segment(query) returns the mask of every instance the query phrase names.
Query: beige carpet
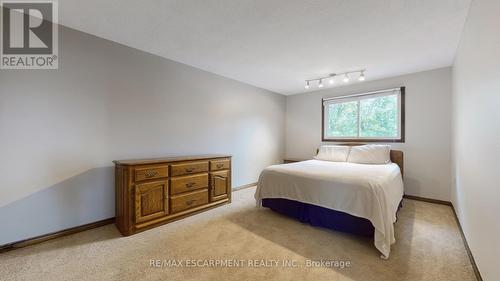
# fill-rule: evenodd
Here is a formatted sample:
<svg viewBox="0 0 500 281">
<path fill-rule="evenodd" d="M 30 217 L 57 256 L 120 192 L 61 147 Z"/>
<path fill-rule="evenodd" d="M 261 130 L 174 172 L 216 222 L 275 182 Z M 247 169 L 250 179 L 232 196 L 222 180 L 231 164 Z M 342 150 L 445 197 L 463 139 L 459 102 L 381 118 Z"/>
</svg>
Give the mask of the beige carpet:
<svg viewBox="0 0 500 281">
<path fill-rule="evenodd" d="M 390 260 L 381 260 L 371 240 L 350 235 L 309 226 L 277 214 L 267 209 L 256 209 L 253 197 L 254 187 L 235 192 L 232 204 L 130 237 L 121 237 L 113 224 L 0 255 L 0 280 L 256 280 L 463 280 L 476 280 L 450 207 L 446 206 L 410 200 L 405 200 L 396 225 L 396 243 L 392 248 Z M 314 267 L 307 266 L 310 260 L 330 260 L 331 264 L 318 264 Z M 155 267 L 150 265 L 151 260 L 164 261 L 163 266 Z M 216 264 L 216 260 L 226 262 L 226 266 Z M 179 260 L 183 265 L 173 263 L 168 260 Z M 198 263 L 203 267 L 192 267 Z M 289 262 L 283 267 L 283 261 Z"/>
</svg>

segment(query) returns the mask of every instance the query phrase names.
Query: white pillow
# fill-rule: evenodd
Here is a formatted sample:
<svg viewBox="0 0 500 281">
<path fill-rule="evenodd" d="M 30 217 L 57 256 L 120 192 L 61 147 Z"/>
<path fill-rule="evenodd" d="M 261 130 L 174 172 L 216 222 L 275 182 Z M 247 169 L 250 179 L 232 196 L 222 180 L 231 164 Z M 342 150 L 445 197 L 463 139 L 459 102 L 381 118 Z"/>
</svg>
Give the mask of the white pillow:
<svg viewBox="0 0 500 281">
<path fill-rule="evenodd" d="M 349 156 L 347 161 L 352 163 L 369 164 L 386 164 L 391 162 L 390 157 L 390 153 L 391 147 L 388 145 L 363 145 L 361 146 L 353 146 L 350 151 Z"/>
<path fill-rule="evenodd" d="M 328 161 L 341 162 L 346 162 L 349 154 L 350 148 L 349 146 L 329 145 L 324 145 L 322 146 L 321 146 L 317 155 L 315 159 Z"/>
</svg>

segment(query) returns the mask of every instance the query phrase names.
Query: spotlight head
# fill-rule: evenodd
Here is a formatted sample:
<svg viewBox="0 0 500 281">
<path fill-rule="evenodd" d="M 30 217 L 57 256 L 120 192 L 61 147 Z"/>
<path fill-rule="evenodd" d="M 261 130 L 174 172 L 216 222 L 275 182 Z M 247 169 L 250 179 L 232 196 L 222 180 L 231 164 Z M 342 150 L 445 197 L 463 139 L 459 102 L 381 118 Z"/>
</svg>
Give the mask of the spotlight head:
<svg viewBox="0 0 500 281">
<path fill-rule="evenodd" d="M 359 77 L 359 81 L 364 81 L 365 79 L 364 71 L 363 73 L 362 71 Z"/>
<path fill-rule="evenodd" d="M 322 82 L 322 79 L 320 79 L 319 82 L 318 87 L 321 88 L 324 86 Z"/>
<path fill-rule="evenodd" d="M 330 77 L 329 84 L 332 85 L 336 82 L 335 81 L 333 77 L 331 79 Z"/>
<path fill-rule="evenodd" d="M 343 79 L 343 82 L 346 83 L 350 82 L 349 81 L 349 78 L 347 74 L 346 73 Z"/>
</svg>

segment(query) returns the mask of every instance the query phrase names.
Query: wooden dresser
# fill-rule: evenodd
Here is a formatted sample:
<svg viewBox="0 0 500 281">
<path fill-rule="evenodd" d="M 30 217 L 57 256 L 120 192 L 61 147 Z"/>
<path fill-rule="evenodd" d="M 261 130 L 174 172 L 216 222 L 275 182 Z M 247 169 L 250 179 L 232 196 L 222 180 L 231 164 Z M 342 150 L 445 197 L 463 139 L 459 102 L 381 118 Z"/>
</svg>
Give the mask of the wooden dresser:
<svg viewBox="0 0 500 281">
<path fill-rule="evenodd" d="M 231 202 L 231 156 L 225 155 L 203 155 L 201 156 L 173 157 L 157 159 L 125 160 L 113 161 L 115 165 L 115 190 L 116 224 L 120 232 L 126 236 L 186 217 L 223 204 Z"/>
</svg>

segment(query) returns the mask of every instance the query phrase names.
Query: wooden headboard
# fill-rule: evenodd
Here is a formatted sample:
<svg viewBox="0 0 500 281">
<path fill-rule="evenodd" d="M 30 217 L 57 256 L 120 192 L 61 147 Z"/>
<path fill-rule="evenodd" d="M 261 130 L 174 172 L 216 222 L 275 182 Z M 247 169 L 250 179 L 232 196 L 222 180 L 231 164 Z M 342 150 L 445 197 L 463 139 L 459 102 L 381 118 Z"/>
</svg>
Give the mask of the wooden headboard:
<svg viewBox="0 0 500 281">
<path fill-rule="evenodd" d="M 390 153 L 390 157 L 391 161 L 399 166 L 401 171 L 401 174 L 404 175 L 404 161 L 403 152 L 399 150 L 393 150 L 391 149 Z M 337 145 L 350 146 L 357 146 L 364 145 L 366 144 L 358 143 L 342 143 L 344 144 L 339 144 Z M 316 152 L 317 155 L 319 151 L 319 147 Z"/>
</svg>

